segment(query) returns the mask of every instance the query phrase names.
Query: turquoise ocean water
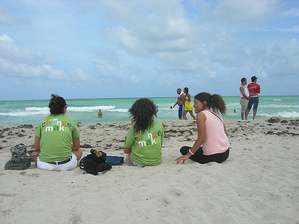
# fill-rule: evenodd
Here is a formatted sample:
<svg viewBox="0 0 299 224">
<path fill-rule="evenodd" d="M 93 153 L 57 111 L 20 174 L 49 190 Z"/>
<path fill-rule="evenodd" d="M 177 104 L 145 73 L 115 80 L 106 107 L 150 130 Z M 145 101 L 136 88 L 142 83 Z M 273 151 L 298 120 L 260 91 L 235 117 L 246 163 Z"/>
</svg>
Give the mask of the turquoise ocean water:
<svg viewBox="0 0 299 224">
<path fill-rule="evenodd" d="M 76 122 L 87 123 L 107 122 L 130 121 L 128 110 L 131 106 L 138 98 L 114 98 L 112 99 L 66 99 L 68 106 L 67 115 Z M 30 124 L 37 125 L 41 119 L 49 114 L 48 104 L 50 100 L 24 100 L 22 101 L 0 101 L 0 126 L 14 126 L 26 124 Z M 275 116 L 281 119 L 299 119 L 299 96 L 259 96 L 259 105 L 256 119 L 268 119 Z M 159 108 L 158 119 L 172 120 L 177 118 L 177 106 L 174 110 L 169 108 L 176 102 L 176 97 L 160 97 L 158 98 L 151 98 L 158 107 Z M 231 120 L 240 120 L 240 106 L 239 101 L 240 97 L 236 96 L 223 97 L 227 107 L 227 113 L 224 117 L 224 119 Z M 97 112 L 100 108 L 103 113 L 103 118 L 97 118 Z M 188 113 L 187 118 L 191 120 L 191 116 Z M 238 113 L 233 113 L 234 108 Z M 251 114 L 248 119 L 252 119 Z"/>
</svg>

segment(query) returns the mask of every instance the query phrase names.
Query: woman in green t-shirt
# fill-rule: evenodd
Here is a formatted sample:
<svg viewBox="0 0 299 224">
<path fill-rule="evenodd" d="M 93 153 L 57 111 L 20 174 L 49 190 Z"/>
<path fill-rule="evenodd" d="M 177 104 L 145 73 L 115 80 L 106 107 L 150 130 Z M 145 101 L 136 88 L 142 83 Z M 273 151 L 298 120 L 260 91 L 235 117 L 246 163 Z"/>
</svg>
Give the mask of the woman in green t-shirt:
<svg viewBox="0 0 299 224">
<path fill-rule="evenodd" d="M 136 101 L 129 110 L 129 112 L 131 115 L 133 124 L 129 130 L 126 137 L 126 141 L 124 151 L 127 155 L 127 157 L 132 165 L 137 166 L 155 166 L 161 163 L 162 149 L 162 144 L 164 137 L 164 129 L 162 125 L 159 121 L 153 120 L 155 115 L 157 118 L 158 109 L 151 99 L 143 98 Z"/>
<path fill-rule="evenodd" d="M 62 171 L 63 170 L 70 170 L 76 167 L 78 162 L 82 156 L 82 152 L 80 148 L 80 141 L 79 139 L 80 135 L 76 123 L 70 118 L 66 115 L 67 107 L 68 106 L 64 98 L 57 95 L 52 94 L 49 104 L 50 111 L 50 115 L 44 118 L 40 121 L 35 134 L 34 150 L 40 150 L 39 156 L 37 158 L 33 159 L 39 169 L 52 170 Z M 32 152 L 32 155 L 37 153 Z"/>
</svg>

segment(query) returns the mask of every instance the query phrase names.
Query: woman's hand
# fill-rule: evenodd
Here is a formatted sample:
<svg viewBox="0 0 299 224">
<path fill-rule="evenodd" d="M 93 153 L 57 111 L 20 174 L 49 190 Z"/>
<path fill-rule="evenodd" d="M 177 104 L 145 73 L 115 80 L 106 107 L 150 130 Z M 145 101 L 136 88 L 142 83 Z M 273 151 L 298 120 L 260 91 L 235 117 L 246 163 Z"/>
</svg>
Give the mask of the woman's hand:
<svg viewBox="0 0 299 224">
<path fill-rule="evenodd" d="M 182 163 L 183 165 L 185 161 L 191 157 L 191 154 L 189 153 L 176 159 L 175 160 L 177 164 L 181 162 L 179 161 L 184 161 Z"/>
<path fill-rule="evenodd" d="M 130 148 L 124 148 L 124 153 L 127 154 L 131 153 L 132 149 L 132 147 Z"/>
</svg>

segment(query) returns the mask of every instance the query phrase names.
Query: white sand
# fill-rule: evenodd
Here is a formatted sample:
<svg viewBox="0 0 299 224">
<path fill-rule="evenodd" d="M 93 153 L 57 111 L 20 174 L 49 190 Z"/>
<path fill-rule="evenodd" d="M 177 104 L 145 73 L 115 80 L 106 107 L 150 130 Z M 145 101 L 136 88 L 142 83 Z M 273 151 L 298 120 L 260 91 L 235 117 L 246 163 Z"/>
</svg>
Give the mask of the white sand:
<svg viewBox="0 0 299 224">
<path fill-rule="evenodd" d="M 0 201 L 0 223 L 144 223 L 236 223 L 241 224 L 264 223 L 299 224 L 299 155 L 298 151 L 299 139 L 299 120 L 283 123 L 275 123 L 271 124 L 266 121 L 225 121 L 231 146 L 229 159 L 222 164 L 212 163 L 202 165 L 189 160 L 184 164 L 175 164 L 174 159 L 180 156 L 179 149 L 185 145 L 192 146 L 197 137 L 196 124 L 192 121 L 178 121 L 161 121 L 165 129 L 162 164 L 158 166 L 141 168 L 130 166 L 127 160 L 123 166 L 114 166 L 110 171 L 97 175 L 85 174 L 78 168 L 71 171 L 58 172 L 38 170 L 33 162 L 29 169 L 20 171 L 4 171 L 4 165 L 10 158 L 10 147 L 22 142 L 29 147 L 33 145 L 36 126 L 32 128 L 18 127 L 0 127 Z M 118 123 L 84 124 L 79 126 L 81 137 L 81 146 L 88 146 L 105 151 L 108 155 L 123 156 L 124 138 L 130 126 L 130 122 L 118 122 Z M 90 148 L 82 148 L 84 155 L 88 155 Z"/>
</svg>

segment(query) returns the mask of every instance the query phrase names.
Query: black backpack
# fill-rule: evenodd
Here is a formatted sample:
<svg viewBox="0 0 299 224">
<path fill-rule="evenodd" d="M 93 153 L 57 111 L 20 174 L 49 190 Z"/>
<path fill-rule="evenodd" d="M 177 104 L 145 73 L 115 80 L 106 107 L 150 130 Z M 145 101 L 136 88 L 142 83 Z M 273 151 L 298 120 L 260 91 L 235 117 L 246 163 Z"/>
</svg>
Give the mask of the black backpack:
<svg viewBox="0 0 299 224">
<path fill-rule="evenodd" d="M 84 157 L 80 160 L 79 167 L 84 170 L 88 173 L 95 175 L 99 174 L 98 173 L 98 172 L 102 172 L 108 170 L 109 170 L 113 167 L 106 161 L 106 154 L 105 152 L 92 149 L 89 151 L 92 153 Z"/>
</svg>

